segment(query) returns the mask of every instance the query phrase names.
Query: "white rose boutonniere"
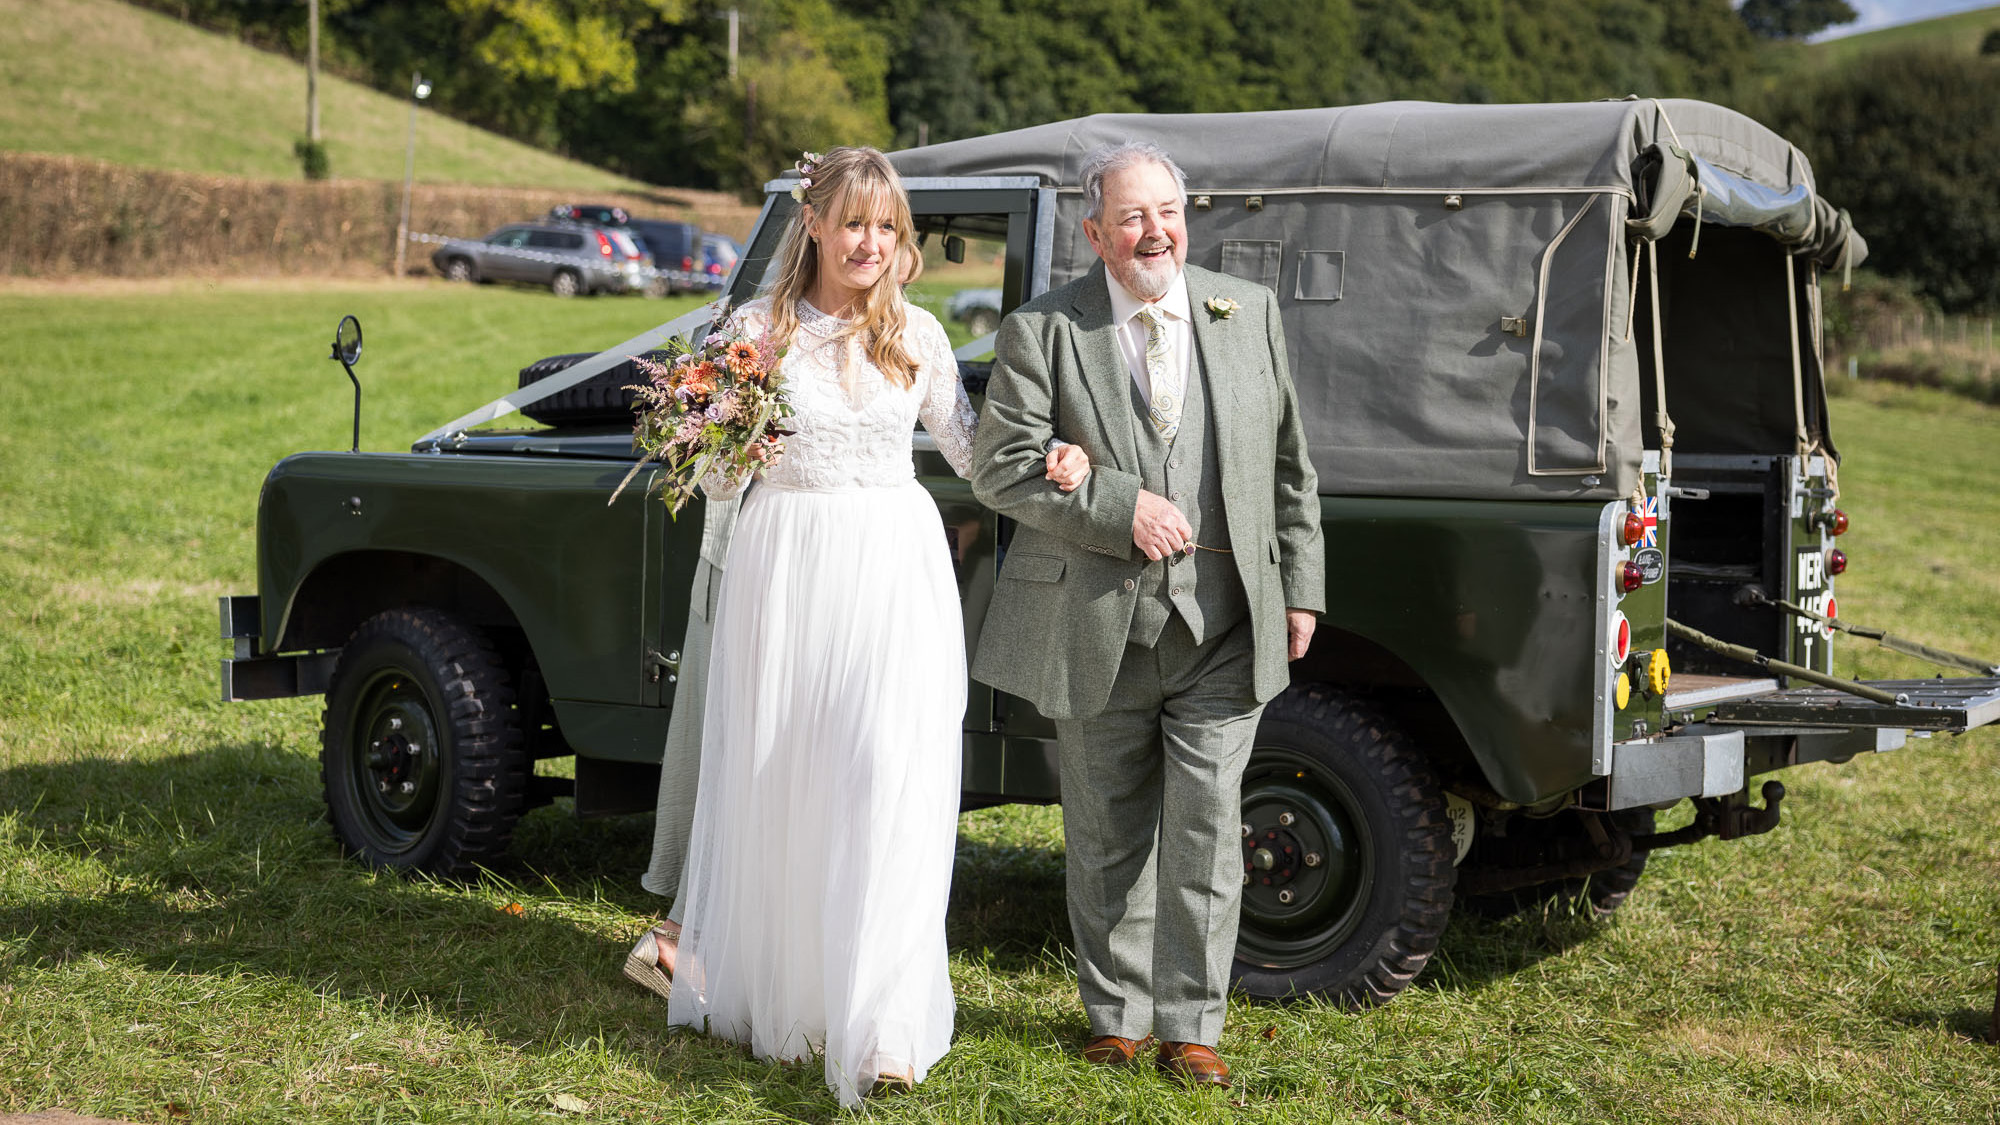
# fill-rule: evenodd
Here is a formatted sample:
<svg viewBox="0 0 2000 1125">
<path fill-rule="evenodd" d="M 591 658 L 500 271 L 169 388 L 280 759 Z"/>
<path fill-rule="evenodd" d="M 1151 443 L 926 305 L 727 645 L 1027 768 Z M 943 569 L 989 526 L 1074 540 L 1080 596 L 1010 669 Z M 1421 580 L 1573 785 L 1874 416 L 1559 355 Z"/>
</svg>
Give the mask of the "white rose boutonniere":
<svg viewBox="0 0 2000 1125">
<path fill-rule="evenodd" d="M 1213 319 L 1227 320 L 1241 307 L 1237 301 L 1224 297 L 1212 297 L 1205 302 L 1205 306 Z"/>
</svg>

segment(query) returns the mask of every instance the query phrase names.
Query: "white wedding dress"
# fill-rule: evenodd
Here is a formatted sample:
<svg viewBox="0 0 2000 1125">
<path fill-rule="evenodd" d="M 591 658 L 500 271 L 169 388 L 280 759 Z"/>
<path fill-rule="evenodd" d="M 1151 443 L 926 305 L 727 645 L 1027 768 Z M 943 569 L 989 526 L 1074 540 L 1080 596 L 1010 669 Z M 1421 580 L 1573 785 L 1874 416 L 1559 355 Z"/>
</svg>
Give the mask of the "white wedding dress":
<svg viewBox="0 0 2000 1125">
<path fill-rule="evenodd" d="M 822 1054 L 826 1079 L 844 1105 L 855 1106 L 880 1074 L 913 1072 L 919 1082 L 950 1045 L 954 1014 L 944 930 L 955 843 L 966 674 L 959 601 L 940 513 L 914 475 L 910 436 L 919 418 L 961 476 L 968 467 L 975 421 L 944 331 L 933 315 L 909 305 L 905 342 L 922 367 L 911 389 L 888 384 L 859 348 L 844 381 L 849 344 L 832 339 L 845 323 L 801 303 L 801 323 L 781 367 L 795 414 L 784 452 L 746 496 L 729 551 L 717 608 L 683 926 L 669 1008 L 670 1021 L 743 1043 L 761 1058 L 791 1060 Z M 759 300 L 737 314 L 754 334 L 768 324 L 769 302 Z M 709 495 L 730 495 L 741 485 L 710 480 Z"/>
</svg>

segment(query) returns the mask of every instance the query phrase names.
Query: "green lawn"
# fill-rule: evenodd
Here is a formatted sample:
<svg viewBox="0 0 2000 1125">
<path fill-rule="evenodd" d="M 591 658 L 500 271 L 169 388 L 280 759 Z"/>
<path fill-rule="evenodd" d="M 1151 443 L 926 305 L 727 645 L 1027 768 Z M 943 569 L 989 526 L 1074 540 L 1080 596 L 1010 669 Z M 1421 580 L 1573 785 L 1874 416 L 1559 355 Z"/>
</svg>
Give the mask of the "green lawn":
<svg viewBox="0 0 2000 1125">
<path fill-rule="evenodd" d="M 529 815 L 499 876 L 469 888 L 378 877 L 340 860 L 321 814 L 316 767 L 317 699 L 241 706 L 216 703 L 216 594 L 253 590 L 253 511 L 262 473 L 288 451 L 345 445 L 349 388 L 325 349 L 339 314 L 357 312 L 366 326 L 364 447 L 384 451 L 509 388 L 513 369 L 541 355 L 618 342 L 688 306 L 633 298 L 557 301 L 542 293 L 429 284 L 313 291 L 193 283 L 172 288 L 0 288 L 0 869 L 0 1114 L 49 1108 L 155 1122 L 631 1120 L 830 1121 L 842 1117 L 814 1070 L 767 1067 L 722 1044 L 665 1028 L 662 1005 L 618 976 L 622 954 L 659 904 L 637 887 L 651 828 L 645 817 L 583 824 L 552 808 Z M 1234 1005 L 1223 1047 L 1241 1081 L 1231 1095 L 1187 1094 L 1146 1071 L 1103 1073 L 1070 1058 L 1085 1032 L 1067 956 L 1056 809 L 995 809 L 964 817 L 949 934 L 960 1010 L 957 1045 L 921 1090 L 872 1109 L 892 1121 L 1992 1122 L 2000 1119 L 2000 1048 L 1981 1042 L 2000 958 L 2000 738 L 1989 732 L 1884 756 L 1787 772 L 1787 824 L 1772 835 L 1661 852 L 1618 919 L 1605 925 L 1561 917 L 1455 921 L 1425 977 L 1388 1008 L 1358 1015 L 1314 1005 Z M 1995 652 L 2000 518 L 1991 465 L 2000 412 L 1934 393 L 1863 385 L 1834 400 L 1854 567 L 1841 582 L 1843 615 L 1977 652 Z M 1841 670 L 1922 674 L 1919 666 L 1847 644 Z"/>
<path fill-rule="evenodd" d="M 305 133 L 305 74 L 303 65 L 115 0 L 0 0 L 0 128 L 0 149 L 85 156 L 121 164 L 262 178 L 289 179 L 301 175 L 292 144 Z M 643 184 L 491 134 L 426 110 L 418 115 L 416 177 L 427 182 L 531 186 L 583 190 L 647 190 Z M 320 88 L 322 132 L 337 177 L 398 180 L 403 177 L 409 101 L 322 73 Z"/>
</svg>

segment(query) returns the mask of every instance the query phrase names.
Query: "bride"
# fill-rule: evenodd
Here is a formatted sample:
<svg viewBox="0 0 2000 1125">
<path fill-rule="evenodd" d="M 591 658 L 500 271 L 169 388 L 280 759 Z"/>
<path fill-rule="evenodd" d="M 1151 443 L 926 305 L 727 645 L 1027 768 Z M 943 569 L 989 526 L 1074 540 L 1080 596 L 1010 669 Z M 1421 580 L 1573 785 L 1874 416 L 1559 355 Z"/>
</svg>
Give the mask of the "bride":
<svg viewBox="0 0 2000 1125">
<path fill-rule="evenodd" d="M 955 840 L 966 673 L 960 607 L 940 514 L 914 475 L 909 436 L 919 418 L 955 471 L 966 474 L 976 422 L 944 330 L 933 315 L 903 299 L 900 276 L 916 258 L 908 201 L 893 167 L 873 148 L 838 148 L 802 167 L 803 202 L 778 247 L 776 285 L 736 314 L 752 337 L 767 331 L 789 346 L 783 363 L 794 431 L 743 500 L 719 593 L 680 933 L 663 926 L 643 937 L 633 956 L 669 995 L 669 1021 L 743 1043 L 764 1059 L 797 1060 L 820 1052 L 829 1086 L 850 1107 L 865 1093 L 911 1088 L 947 1050 L 954 1024 L 944 927 Z M 1048 477 L 1073 490 L 1089 471 L 1081 448 L 1062 445 L 1049 454 Z M 713 501 L 737 495 L 747 481 L 708 479 L 702 488 Z"/>
</svg>

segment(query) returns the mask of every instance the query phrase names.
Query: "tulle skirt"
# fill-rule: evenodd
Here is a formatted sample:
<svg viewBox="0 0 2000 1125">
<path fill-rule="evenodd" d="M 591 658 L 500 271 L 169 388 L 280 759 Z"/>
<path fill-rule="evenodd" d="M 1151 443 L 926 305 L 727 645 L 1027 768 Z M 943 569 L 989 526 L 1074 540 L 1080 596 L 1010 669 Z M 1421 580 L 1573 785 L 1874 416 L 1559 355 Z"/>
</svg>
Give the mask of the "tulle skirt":
<svg viewBox="0 0 2000 1125">
<path fill-rule="evenodd" d="M 919 1081 L 949 1047 L 954 1012 L 943 932 L 955 841 L 966 674 L 960 608 L 940 516 L 926 491 L 912 483 L 831 493 L 757 485 L 746 498 L 727 560 L 716 613 L 697 802 L 689 854 L 689 886 L 669 1015 L 672 1022 L 747 1044 L 760 1058 L 791 1060 L 822 1053 L 827 1081 L 844 1105 L 855 1106 L 881 1073 L 913 1072 Z"/>
</svg>

